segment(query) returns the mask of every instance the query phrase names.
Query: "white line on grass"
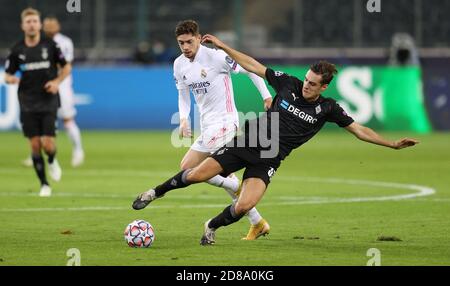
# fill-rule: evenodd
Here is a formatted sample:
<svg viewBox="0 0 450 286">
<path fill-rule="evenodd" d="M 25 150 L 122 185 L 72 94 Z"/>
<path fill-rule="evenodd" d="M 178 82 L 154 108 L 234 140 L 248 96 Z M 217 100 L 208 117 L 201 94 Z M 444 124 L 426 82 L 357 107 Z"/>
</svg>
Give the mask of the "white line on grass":
<svg viewBox="0 0 450 286">
<path fill-rule="evenodd" d="M 430 196 L 436 192 L 433 188 L 419 185 L 377 181 L 347 179 L 337 178 L 301 177 L 277 176 L 276 180 L 291 182 L 307 182 L 333 184 L 358 185 L 386 188 L 402 189 L 416 191 L 413 193 L 387 196 L 373 197 L 337 198 L 321 197 L 278 197 L 280 202 L 261 203 L 260 206 L 291 205 L 314 204 L 363 202 L 376 201 L 392 201 L 410 199 L 420 197 Z M 131 210 L 131 207 L 92 206 L 94 207 L 77 207 L 37 208 L 1 208 L 0 212 L 31 212 L 54 211 L 99 211 L 122 210 Z M 102 175 L 112 176 L 116 175 L 125 176 L 166 177 L 171 176 L 171 172 L 151 172 L 151 173 L 140 171 L 117 172 L 116 170 L 86 170 L 81 172 L 77 171 L 81 176 L 104 176 Z M 109 198 L 131 198 L 131 196 L 116 194 L 100 194 L 90 193 L 86 194 L 80 193 L 57 193 L 53 196 L 70 197 Z M 151 209 L 184 208 L 219 208 L 224 206 L 224 204 L 193 204 L 180 206 L 172 205 L 152 205 Z M 174 194 L 172 197 L 178 199 L 216 199 L 220 196 L 210 196 L 178 195 Z M 37 194 L 20 194 L 9 192 L 0 192 L 0 196 L 37 196 Z M 14 169 L 1 169 L 0 174 L 15 174 L 20 170 Z"/>
</svg>

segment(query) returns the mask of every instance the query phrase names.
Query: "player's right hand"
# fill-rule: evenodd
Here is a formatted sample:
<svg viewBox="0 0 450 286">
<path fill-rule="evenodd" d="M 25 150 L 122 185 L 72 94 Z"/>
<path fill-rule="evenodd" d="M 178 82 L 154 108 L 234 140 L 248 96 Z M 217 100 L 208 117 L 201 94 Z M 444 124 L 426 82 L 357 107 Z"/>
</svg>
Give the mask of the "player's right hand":
<svg viewBox="0 0 450 286">
<path fill-rule="evenodd" d="M 180 123 L 179 130 L 179 136 L 182 137 L 187 137 L 191 138 L 192 136 L 191 127 L 190 129 L 189 123 L 187 119 L 182 119 Z"/>
<path fill-rule="evenodd" d="M 404 138 L 400 140 L 394 142 L 393 147 L 393 149 L 401 149 L 413 146 L 420 143 L 419 142 L 419 141 L 415 139 L 408 138 Z"/>
<path fill-rule="evenodd" d="M 272 104 L 272 99 L 271 97 L 264 100 L 264 108 L 266 112 L 269 108 L 270 110 L 270 108 Z"/>
<path fill-rule="evenodd" d="M 57 80 L 53 80 L 49 81 L 45 84 L 44 89 L 48 92 L 52 94 L 56 94 L 58 93 L 59 83 Z"/>
<path fill-rule="evenodd" d="M 16 76 L 10 75 L 11 76 L 7 76 L 6 81 L 7 84 L 19 84 L 20 82 L 20 78 Z"/>
</svg>

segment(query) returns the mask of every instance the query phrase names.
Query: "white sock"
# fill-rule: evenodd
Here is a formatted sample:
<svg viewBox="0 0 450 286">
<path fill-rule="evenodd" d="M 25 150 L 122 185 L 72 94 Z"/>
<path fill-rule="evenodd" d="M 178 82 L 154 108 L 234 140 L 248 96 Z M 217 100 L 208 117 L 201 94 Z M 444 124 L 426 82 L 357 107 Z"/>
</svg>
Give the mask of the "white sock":
<svg viewBox="0 0 450 286">
<path fill-rule="evenodd" d="M 249 220 L 252 225 L 256 225 L 262 218 L 262 217 L 259 213 L 255 207 L 254 207 L 248 211 L 247 215 Z"/>
<path fill-rule="evenodd" d="M 235 192 L 238 190 L 239 186 L 239 181 L 233 178 L 224 177 L 219 175 L 216 175 L 207 181 L 207 183 L 215 186 L 224 188 L 231 197 L 233 199 L 237 198 L 236 197 Z"/>
<path fill-rule="evenodd" d="M 222 187 L 224 188 L 233 200 L 233 202 L 237 202 L 237 198 L 235 194 L 239 187 L 239 181 L 235 180 L 236 179 L 220 176 L 221 175 L 216 175 L 216 176 L 207 181 L 207 183 L 208 183 L 215 186 Z M 247 212 L 248 219 L 252 225 L 256 225 L 262 218 L 262 217 L 259 213 L 255 207 L 251 209 Z"/>
<path fill-rule="evenodd" d="M 252 225 L 257 225 L 255 224 L 259 223 L 262 218 L 262 217 L 257 210 L 256 207 L 254 207 L 248 211 L 246 215 L 249 221 Z M 233 198 L 233 203 L 236 203 L 237 199 L 236 197 L 234 200 Z"/>
<path fill-rule="evenodd" d="M 65 123 L 65 128 L 67 132 L 67 134 L 72 143 L 74 151 L 75 150 L 82 151 L 82 147 L 80 130 L 74 120 L 72 120 L 70 121 Z"/>
</svg>

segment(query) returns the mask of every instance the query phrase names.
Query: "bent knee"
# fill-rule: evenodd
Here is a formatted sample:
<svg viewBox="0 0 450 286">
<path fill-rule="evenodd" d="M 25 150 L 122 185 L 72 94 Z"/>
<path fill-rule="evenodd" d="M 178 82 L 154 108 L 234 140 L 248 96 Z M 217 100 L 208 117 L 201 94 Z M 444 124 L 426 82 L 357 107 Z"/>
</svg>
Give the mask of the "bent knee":
<svg viewBox="0 0 450 286">
<path fill-rule="evenodd" d="M 237 202 L 234 208 L 236 214 L 245 214 L 255 206 L 254 204 L 247 202 Z"/>
<path fill-rule="evenodd" d="M 186 156 L 180 163 L 180 168 L 181 170 L 185 170 L 194 168 L 199 165 L 202 161 L 202 159 L 198 159 L 190 157 L 191 156 Z"/>
<path fill-rule="evenodd" d="M 56 150 L 56 146 L 54 141 L 52 140 L 44 140 L 42 143 L 42 147 L 46 153 L 53 152 Z"/>
<path fill-rule="evenodd" d="M 46 152 L 53 151 L 54 151 L 55 147 L 53 142 L 46 141 L 48 142 L 44 142 L 42 148 L 43 146 L 43 148 Z"/>
<path fill-rule="evenodd" d="M 41 145 L 39 144 L 32 144 L 31 146 L 31 150 L 33 154 L 40 154 L 41 150 Z"/>
<path fill-rule="evenodd" d="M 201 182 L 206 180 L 206 178 L 202 173 L 195 169 L 193 169 L 187 174 L 186 178 L 188 182 Z"/>
<path fill-rule="evenodd" d="M 184 161 L 180 162 L 180 169 L 182 170 L 186 170 L 190 168 L 191 168 L 189 163 L 187 161 L 183 160 Z"/>
<path fill-rule="evenodd" d="M 38 154 L 36 153 L 40 152 L 42 145 L 40 139 L 41 138 L 33 138 L 31 139 L 30 140 L 30 146 L 32 150 L 32 152 Z"/>
</svg>

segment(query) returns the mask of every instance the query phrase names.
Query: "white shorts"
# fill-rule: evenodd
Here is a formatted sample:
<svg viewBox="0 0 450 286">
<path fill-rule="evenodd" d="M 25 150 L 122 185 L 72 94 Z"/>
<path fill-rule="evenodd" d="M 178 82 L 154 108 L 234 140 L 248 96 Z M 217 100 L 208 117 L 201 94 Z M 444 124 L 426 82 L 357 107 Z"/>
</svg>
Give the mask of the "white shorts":
<svg viewBox="0 0 450 286">
<path fill-rule="evenodd" d="M 213 153 L 233 139 L 237 133 L 237 123 L 230 123 L 228 124 L 218 124 L 207 127 L 203 131 L 190 148 L 196 151 L 206 153 Z"/>
<path fill-rule="evenodd" d="M 69 81 L 64 80 L 61 84 L 59 88 L 59 93 L 61 106 L 58 110 L 58 117 L 61 119 L 75 118 L 76 112 L 74 100 L 74 93 L 71 85 Z"/>
</svg>

